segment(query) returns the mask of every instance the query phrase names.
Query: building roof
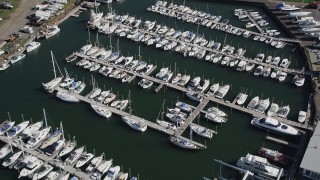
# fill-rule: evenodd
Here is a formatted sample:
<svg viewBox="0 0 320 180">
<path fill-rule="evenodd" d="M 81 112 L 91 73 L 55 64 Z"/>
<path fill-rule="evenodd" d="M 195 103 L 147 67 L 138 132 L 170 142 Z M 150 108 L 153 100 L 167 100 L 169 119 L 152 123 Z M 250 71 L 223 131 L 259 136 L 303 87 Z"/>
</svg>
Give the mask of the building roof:
<svg viewBox="0 0 320 180">
<path fill-rule="evenodd" d="M 300 169 L 301 168 L 312 171 L 318 173 L 320 173 L 320 123 L 318 123 L 313 134 L 306 149 L 304 156 L 300 165 Z"/>
</svg>

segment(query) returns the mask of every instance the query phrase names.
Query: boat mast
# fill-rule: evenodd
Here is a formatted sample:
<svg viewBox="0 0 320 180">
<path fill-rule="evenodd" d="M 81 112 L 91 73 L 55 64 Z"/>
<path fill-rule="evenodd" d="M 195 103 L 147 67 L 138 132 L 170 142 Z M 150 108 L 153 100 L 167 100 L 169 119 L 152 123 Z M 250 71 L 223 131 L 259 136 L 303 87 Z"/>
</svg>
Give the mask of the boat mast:
<svg viewBox="0 0 320 180">
<path fill-rule="evenodd" d="M 52 62 L 54 75 L 54 76 L 56 80 L 56 73 L 54 61 L 53 54 L 52 50 L 51 52 L 50 50 L 51 54 Z"/>
<path fill-rule="evenodd" d="M 9 140 L 8 132 L 6 132 L 9 145 L 12 153 L 13 153 L 13 151 L 10 139 Z"/>
<path fill-rule="evenodd" d="M 21 150 L 24 157 L 25 155 L 24 154 L 23 143 L 22 139 L 19 139 L 21 147 Z M 12 153 L 13 153 L 13 152 L 12 151 Z"/>
<path fill-rule="evenodd" d="M 129 91 L 128 95 L 129 105 L 129 114 L 132 115 L 131 101 L 130 90 Z"/>
<path fill-rule="evenodd" d="M 43 107 L 43 112 L 45 124 L 45 127 L 49 127 L 47 125 L 47 122 L 45 110 Z"/>
<path fill-rule="evenodd" d="M 62 122 L 60 122 L 60 127 L 62 134 L 62 138 L 65 139 L 64 134 Z"/>
</svg>

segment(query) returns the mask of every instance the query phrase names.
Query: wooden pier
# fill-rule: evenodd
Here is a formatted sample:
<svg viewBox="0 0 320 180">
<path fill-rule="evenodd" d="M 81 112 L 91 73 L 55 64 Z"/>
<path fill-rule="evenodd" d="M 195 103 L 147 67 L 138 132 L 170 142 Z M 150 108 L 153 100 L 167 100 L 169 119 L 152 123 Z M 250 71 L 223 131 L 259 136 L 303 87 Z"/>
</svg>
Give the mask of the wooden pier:
<svg viewBox="0 0 320 180">
<path fill-rule="evenodd" d="M 267 140 L 270 140 L 278 143 L 283 145 L 287 145 L 289 147 L 297 149 L 299 146 L 290 142 L 283 140 L 273 137 L 272 137 L 268 135 L 266 137 Z"/>
<path fill-rule="evenodd" d="M 245 10 L 243 11 L 247 17 L 251 22 L 251 23 L 255 24 L 255 26 L 261 34 L 262 36 L 264 33 L 264 31 L 255 20 L 248 11 Z"/>
</svg>

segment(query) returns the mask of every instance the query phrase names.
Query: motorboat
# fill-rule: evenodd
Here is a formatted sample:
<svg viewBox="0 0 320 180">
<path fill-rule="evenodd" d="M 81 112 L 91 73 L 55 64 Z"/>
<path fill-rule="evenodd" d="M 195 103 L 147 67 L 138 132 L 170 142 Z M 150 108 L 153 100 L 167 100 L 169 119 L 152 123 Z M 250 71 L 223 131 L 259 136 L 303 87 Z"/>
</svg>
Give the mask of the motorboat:
<svg viewBox="0 0 320 180">
<path fill-rule="evenodd" d="M 304 123 L 307 117 L 307 113 L 304 111 L 299 111 L 298 120 L 298 122 L 303 123 Z"/>
<path fill-rule="evenodd" d="M 102 161 L 103 159 L 104 154 L 102 154 L 99 156 L 94 158 L 90 161 L 90 165 L 86 168 L 86 172 L 91 172 L 96 168 L 97 168 Z"/>
<path fill-rule="evenodd" d="M 267 115 L 271 117 L 276 115 L 276 114 L 279 109 L 279 105 L 275 103 L 272 103 L 267 113 Z"/>
<path fill-rule="evenodd" d="M 112 113 L 111 111 L 107 110 L 107 109 L 100 106 L 96 104 L 91 104 L 91 106 L 94 110 L 95 112 L 104 117 L 107 118 L 111 117 Z"/>
<path fill-rule="evenodd" d="M 219 99 L 223 99 L 228 92 L 230 88 L 230 86 L 228 83 L 227 85 L 221 86 L 220 86 L 218 91 L 217 92 L 216 96 L 215 97 Z"/>
<path fill-rule="evenodd" d="M 53 170 L 53 166 L 50 165 L 50 164 L 46 164 L 42 166 L 41 166 L 34 175 L 33 174 L 32 180 L 39 180 L 44 177 L 51 171 Z"/>
<path fill-rule="evenodd" d="M 62 157 L 70 153 L 76 146 L 76 141 L 74 140 L 72 141 L 68 141 L 58 155 L 58 157 Z"/>
<path fill-rule="evenodd" d="M 75 102 L 80 102 L 80 100 L 74 96 L 66 92 L 60 91 L 58 91 L 56 95 L 56 97 L 57 97 L 62 100 L 66 102 L 73 102 L 77 103 Z"/>
<path fill-rule="evenodd" d="M 290 111 L 290 109 L 289 105 L 285 105 L 287 106 L 284 106 L 280 108 L 279 107 L 279 111 L 277 113 L 278 116 L 284 118 L 288 117 L 287 116 Z"/>
<path fill-rule="evenodd" d="M 200 147 L 190 141 L 180 138 L 181 137 L 170 136 L 170 141 L 174 144 L 180 147 L 187 149 L 193 149 L 191 150 L 201 149 Z"/>
<path fill-rule="evenodd" d="M 13 64 L 23 59 L 23 57 L 24 59 L 26 55 L 22 53 L 17 55 L 16 55 L 9 58 L 8 60 L 9 60 L 11 64 Z"/>
<path fill-rule="evenodd" d="M 26 177 L 32 174 L 39 168 L 40 168 L 43 163 L 43 161 L 34 156 L 26 156 L 23 161 L 25 163 L 25 167 L 21 170 L 19 175 L 18 178 L 25 177 Z"/>
<path fill-rule="evenodd" d="M 162 68 L 159 73 L 156 74 L 156 78 L 161 79 L 168 73 L 169 69 L 170 68 L 165 67 L 167 68 Z"/>
<path fill-rule="evenodd" d="M 148 89 L 149 88 L 153 85 L 153 81 L 147 80 L 148 79 L 143 79 L 137 84 L 140 86 L 144 89 Z"/>
<path fill-rule="evenodd" d="M 200 82 L 196 88 L 195 90 L 200 93 L 201 93 L 205 92 L 208 88 L 210 84 L 210 80 L 206 79 L 204 81 L 200 81 Z"/>
<path fill-rule="evenodd" d="M 108 171 L 107 176 L 103 179 L 106 180 L 114 180 L 119 173 L 120 171 L 120 166 L 113 166 L 115 167 L 111 167 Z"/>
<path fill-rule="evenodd" d="M 39 42 L 33 42 L 35 41 L 31 42 L 27 45 L 26 52 L 28 53 L 35 50 L 40 47 L 41 43 Z"/>
<path fill-rule="evenodd" d="M 50 26 L 47 30 L 46 34 L 45 35 L 46 40 L 47 39 L 54 36 L 55 35 L 60 32 L 60 28 L 56 25 L 52 25 L 54 26 Z"/>
<path fill-rule="evenodd" d="M 46 138 L 49 133 L 49 132 L 51 128 L 52 127 L 49 127 L 45 128 L 40 131 L 38 131 L 32 132 L 31 137 L 31 138 L 27 143 L 25 146 L 28 148 L 32 148 L 33 147 L 39 143 Z"/>
<path fill-rule="evenodd" d="M 189 126 L 192 130 L 194 132 L 200 136 L 211 139 L 213 135 L 214 131 L 210 129 L 194 124 L 190 124 Z"/>
<path fill-rule="evenodd" d="M 301 11 L 297 11 L 299 12 L 290 12 L 288 16 L 289 17 L 300 17 L 307 16 L 311 14 L 311 12 Z"/>
<path fill-rule="evenodd" d="M 9 139 L 10 138 L 11 139 L 15 137 L 21 132 L 29 125 L 29 121 L 25 121 L 21 123 L 12 127 L 8 132 L 7 134 Z"/>
<path fill-rule="evenodd" d="M 109 94 L 106 98 L 103 103 L 106 104 L 108 104 L 116 99 L 117 95 L 113 94 L 114 93 L 109 93 Z"/>
<path fill-rule="evenodd" d="M 270 117 L 265 118 L 263 117 L 261 118 L 253 118 L 253 120 L 251 122 L 252 125 L 278 133 L 292 135 L 298 135 L 300 134 L 298 130 L 291 126 L 281 122 L 277 120 Z"/>
<path fill-rule="evenodd" d="M 192 79 L 188 85 L 188 87 L 186 87 L 190 90 L 192 90 L 198 86 L 201 80 L 201 78 L 200 77 L 196 77 Z"/>
<path fill-rule="evenodd" d="M 259 96 L 255 96 L 249 103 L 247 106 L 248 109 L 254 109 L 258 104 L 259 100 Z"/>
<path fill-rule="evenodd" d="M 177 129 L 176 125 L 175 125 L 172 123 L 166 121 L 160 120 L 156 120 L 157 123 L 161 126 L 167 129 L 174 131 Z"/>
<path fill-rule="evenodd" d="M 208 113 L 212 113 L 218 115 L 216 116 L 226 117 L 227 115 L 227 114 L 219 109 L 220 108 L 214 107 L 210 107 L 207 111 Z"/>
<path fill-rule="evenodd" d="M 79 157 L 78 161 L 75 166 L 76 168 L 80 168 L 91 160 L 94 156 L 92 153 L 84 153 Z"/>
<path fill-rule="evenodd" d="M 183 124 L 184 124 L 185 119 L 186 121 L 185 117 L 179 114 L 173 113 L 168 113 L 170 112 L 166 113 L 166 117 L 171 121 L 175 123 L 176 123 L 177 127 L 182 125 Z"/>
<path fill-rule="evenodd" d="M 132 116 L 122 116 L 122 120 L 126 122 L 130 127 L 136 130 L 143 132 L 147 130 L 147 125 L 144 121 L 140 120 L 133 119 Z"/>
<path fill-rule="evenodd" d="M 19 159 L 22 154 L 22 151 L 17 151 L 19 152 L 14 153 L 11 157 L 6 159 L 7 160 L 4 160 L 2 164 L 4 167 L 8 167 L 14 163 Z"/>
<path fill-rule="evenodd" d="M 254 70 L 253 69 L 255 65 L 256 64 L 250 62 L 246 64 L 245 70 L 248 71 Z"/>
<path fill-rule="evenodd" d="M 264 147 L 262 147 L 258 150 L 258 154 L 263 157 L 271 161 L 283 164 L 283 165 L 287 166 L 290 161 L 287 156 L 276 150 L 272 150 Z"/>
<path fill-rule="evenodd" d="M 125 173 L 121 174 L 118 178 L 118 180 L 127 180 L 128 176 L 128 173 Z M 129 179 L 131 180 L 133 178 Z"/>
<path fill-rule="evenodd" d="M 177 105 L 175 106 L 185 111 L 190 112 L 192 111 L 192 108 L 187 104 L 182 102 L 178 102 L 174 105 Z"/>
<path fill-rule="evenodd" d="M 103 13 L 97 13 L 92 10 L 90 10 L 90 18 L 88 22 L 87 22 L 89 25 L 93 25 L 100 21 L 103 15 Z"/>
<path fill-rule="evenodd" d="M 238 97 L 236 103 L 239 105 L 243 105 L 246 100 L 248 96 L 248 94 L 241 92 L 240 92 L 237 97 Z"/>
<path fill-rule="evenodd" d="M 68 87 L 73 83 L 75 79 L 73 78 L 68 77 L 65 79 L 64 80 L 60 85 L 60 87 L 64 88 Z"/>
<path fill-rule="evenodd" d="M 42 127 L 43 123 L 43 121 L 38 121 L 40 122 L 37 122 L 25 128 L 22 132 L 23 135 L 27 136 L 31 136 L 33 132 L 37 131 Z"/>
<path fill-rule="evenodd" d="M 66 173 L 66 174 L 62 176 L 60 180 L 68 180 L 70 175 L 70 173 Z"/>
<path fill-rule="evenodd" d="M 40 147 L 40 149 L 43 149 L 51 145 L 60 139 L 61 135 L 62 135 L 62 131 L 58 129 L 56 129 L 54 133 L 47 138 L 49 139 L 46 139 Z"/>
<path fill-rule="evenodd" d="M 205 118 L 214 122 L 219 123 L 224 123 L 228 120 L 226 118 L 219 116 L 213 113 L 206 113 L 205 116 Z"/>
<path fill-rule="evenodd" d="M 79 53 L 84 55 L 92 48 L 92 44 L 87 44 L 82 47 L 81 48 L 79 51 Z"/>
<path fill-rule="evenodd" d="M 264 113 L 267 108 L 269 107 L 270 103 L 270 101 L 268 97 L 267 99 L 261 100 L 263 99 L 260 100 L 256 108 L 256 111 L 260 113 Z"/>
<path fill-rule="evenodd" d="M 73 151 L 72 151 L 68 158 L 65 160 L 65 163 L 70 165 L 74 163 L 80 156 L 83 152 L 84 151 L 84 147 L 81 147 L 77 149 Z"/>
<path fill-rule="evenodd" d="M 264 158 L 257 156 L 249 154 L 248 153 L 245 157 L 241 157 L 237 162 L 237 166 L 246 170 L 248 170 L 256 174 L 274 178 L 281 177 L 282 170 L 278 167 L 270 164 L 269 163 L 266 158 Z"/>
<path fill-rule="evenodd" d="M 268 77 L 271 73 L 271 68 L 270 67 L 266 67 L 264 68 L 262 73 L 263 77 Z"/>
<path fill-rule="evenodd" d="M 9 121 L 7 121 L 3 122 L 0 126 L 0 135 L 3 135 L 13 127 L 15 123 L 13 120 L 13 122 Z"/>
<path fill-rule="evenodd" d="M 201 97 L 199 93 L 191 92 L 187 92 L 186 94 L 188 98 L 192 99 L 190 100 L 194 100 L 200 102 L 204 99 L 202 96 Z"/>
</svg>

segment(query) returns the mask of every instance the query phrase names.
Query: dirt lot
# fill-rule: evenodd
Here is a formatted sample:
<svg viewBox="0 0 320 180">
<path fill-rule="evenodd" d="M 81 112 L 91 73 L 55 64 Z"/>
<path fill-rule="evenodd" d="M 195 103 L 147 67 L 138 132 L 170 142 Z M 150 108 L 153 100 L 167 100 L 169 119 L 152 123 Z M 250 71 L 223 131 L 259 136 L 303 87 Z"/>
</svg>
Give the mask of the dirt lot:
<svg viewBox="0 0 320 180">
<path fill-rule="evenodd" d="M 32 8 L 36 6 L 37 2 L 37 0 L 21 0 L 20 4 L 19 5 L 13 14 L 11 14 L 8 20 L 1 24 L 0 29 L 0 39 L 7 39 L 10 33 L 11 35 L 12 33 L 20 30 L 27 22 L 26 16 L 32 14 Z"/>
</svg>

